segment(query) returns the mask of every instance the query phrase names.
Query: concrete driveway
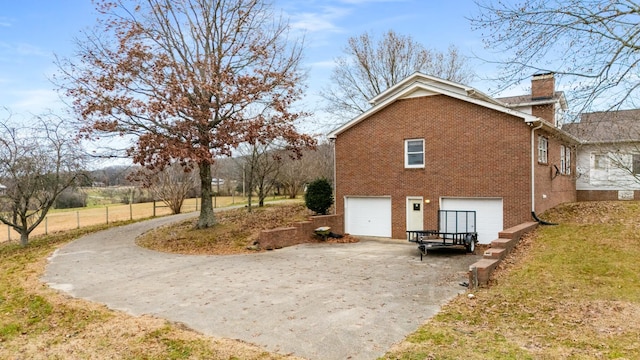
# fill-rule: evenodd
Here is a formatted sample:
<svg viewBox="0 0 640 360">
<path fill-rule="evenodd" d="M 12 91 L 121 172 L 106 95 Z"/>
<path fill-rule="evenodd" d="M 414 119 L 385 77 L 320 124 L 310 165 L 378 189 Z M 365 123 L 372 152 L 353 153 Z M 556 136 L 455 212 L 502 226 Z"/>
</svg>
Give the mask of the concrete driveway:
<svg viewBox="0 0 640 360">
<path fill-rule="evenodd" d="M 431 253 L 421 262 L 416 246 L 401 240 L 364 239 L 355 244 L 305 244 L 257 254 L 222 256 L 191 256 L 160 253 L 136 247 L 134 239 L 147 230 L 197 215 L 183 214 L 115 228 L 83 237 L 56 251 L 51 257 L 42 281 L 73 296 L 98 302 L 133 315 L 148 314 L 183 323 L 197 331 L 217 337 L 237 339 L 260 345 L 272 352 L 287 353 L 310 359 L 373 359 L 382 355 L 393 344 L 399 342 L 437 312 L 441 305 L 465 289 L 458 284 L 466 279 L 467 268 L 479 257 L 458 252 Z"/>
</svg>

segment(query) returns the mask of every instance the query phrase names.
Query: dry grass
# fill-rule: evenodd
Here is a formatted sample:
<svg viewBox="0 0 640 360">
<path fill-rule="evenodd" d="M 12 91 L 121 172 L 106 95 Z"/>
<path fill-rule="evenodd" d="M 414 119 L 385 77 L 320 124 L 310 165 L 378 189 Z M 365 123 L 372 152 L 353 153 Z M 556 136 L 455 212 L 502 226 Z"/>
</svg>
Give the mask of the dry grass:
<svg viewBox="0 0 640 360">
<path fill-rule="evenodd" d="M 296 203 L 284 205 L 270 205 L 260 208 L 254 208 L 250 214 L 244 208 L 224 211 L 216 213 L 218 224 L 208 229 L 195 229 L 196 220 L 190 220 L 153 230 L 137 239 L 138 245 L 159 251 L 186 254 L 232 254 L 254 252 L 256 250 L 248 250 L 247 247 L 253 244 L 262 230 L 271 229 L 290 225 L 295 222 L 306 220 L 311 214 L 303 204 Z"/>
<path fill-rule="evenodd" d="M 0 245 L 0 355 L 1 359 L 239 359 L 293 359 L 294 357 L 269 353 L 259 347 L 236 340 L 211 338 L 192 331 L 183 326 L 148 316 L 133 317 L 84 300 L 71 298 L 53 290 L 41 283 L 39 279 L 47 262 L 46 258 L 58 247 L 86 233 L 96 231 L 108 227 L 104 225 L 43 237 L 33 238 L 30 245 L 25 248 L 10 244 Z"/>
<path fill-rule="evenodd" d="M 42 235 L 85 227 L 98 225 L 122 221 L 143 219 L 153 216 L 154 212 L 153 203 L 139 203 L 130 205 L 117 204 L 87 208 L 73 209 L 51 210 L 44 221 L 32 232 L 32 236 Z M 246 199 L 238 197 L 215 197 L 216 207 L 223 207 L 238 203 Z M 6 227 L 4 231 L 0 231 L 0 243 L 7 241 L 9 235 L 12 241 L 19 239 L 19 234 L 12 230 L 8 233 Z M 196 199 L 186 199 L 182 207 L 182 212 L 191 212 L 196 211 L 197 206 Z M 161 202 L 157 202 L 155 212 L 155 216 L 162 216 L 171 214 L 170 209 Z"/>
<path fill-rule="evenodd" d="M 460 296 L 443 308 L 439 314 L 400 344 L 396 345 L 384 358 L 391 359 L 600 359 L 608 358 L 640 359 L 640 275 L 637 264 L 640 254 L 640 236 L 638 219 L 640 204 L 636 202 L 568 203 L 543 215 L 546 220 L 560 222 L 559 226 L 543 227 L 524 239 L 513 254 L 506 260 L 494 278 L 490 287 L 474 293 L 475 297 Z"/>
</svg>

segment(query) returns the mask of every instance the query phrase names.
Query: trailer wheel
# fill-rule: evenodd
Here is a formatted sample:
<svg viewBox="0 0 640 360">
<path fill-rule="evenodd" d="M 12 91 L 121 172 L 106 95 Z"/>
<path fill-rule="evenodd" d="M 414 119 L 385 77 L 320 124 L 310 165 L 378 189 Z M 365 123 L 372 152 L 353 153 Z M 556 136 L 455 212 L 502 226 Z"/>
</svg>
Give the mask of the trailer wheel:
<svg viewBox="0 0 640 360">
<path fill-rule="evenodd" d="M 474 254 L 475 252 L 476 239 L 471 235 L 466 235 L 465 240 L 466 249 L 468 253 Z"/>
</svg>

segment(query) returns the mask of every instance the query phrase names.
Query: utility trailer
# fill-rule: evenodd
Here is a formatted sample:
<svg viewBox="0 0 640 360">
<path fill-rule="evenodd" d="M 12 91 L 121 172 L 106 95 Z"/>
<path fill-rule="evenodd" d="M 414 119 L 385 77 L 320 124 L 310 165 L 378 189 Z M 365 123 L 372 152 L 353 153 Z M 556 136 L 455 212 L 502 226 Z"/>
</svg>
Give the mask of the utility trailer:
<svg viewBox="0 0 640 360">
<path fill-rule="evenodd" d="M 407 237 L 408 241 L 417 243 L 421 256 L 421 260 L 428 250 L 446 247 L 456 246 L 465 248 L 467 252 L 474 253 L 476 244 L 478 242 L 476 228 L 476 211 L 450 210 L 438 210 L 438 230 L 411 230 L 407 231 Z"/>
</svg>

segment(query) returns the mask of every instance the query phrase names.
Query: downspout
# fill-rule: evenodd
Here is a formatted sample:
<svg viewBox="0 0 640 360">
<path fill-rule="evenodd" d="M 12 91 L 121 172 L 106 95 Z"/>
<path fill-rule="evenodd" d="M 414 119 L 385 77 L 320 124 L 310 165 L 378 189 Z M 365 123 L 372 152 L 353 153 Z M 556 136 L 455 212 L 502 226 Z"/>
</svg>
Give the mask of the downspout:
<svg viewBox="0 0 640 360">
<path fill-rule="evenodd" d="M 544 122 L 540 121 L 540 125 L 536 126 L 531 129 L 531 212 L 533 219 L 537 222 L 542 225 L 556 225 L 558 224 L 548 222 L 543 220 L 539 219 L 535 211 L 535 201 L 536 197 L 535 190 L 535 172 L 536 156 L 535 135 L 535 131 L 543 127 L 543 123 Z"/>
<path fill-rule="evenodd" d="M 332 144 L 333 162 L 333 191 L 334 207 L 333 205 L 334 211 L 334 215 L 337 215 L 337 207 L 335 206 L 336 202 L 336 197 L 337 191 L 336 189 L 337 185 L 336 176 L 337 172 L 336 167 L 336 138 L 331 138 L 329 139 Z"/>
</svg>

